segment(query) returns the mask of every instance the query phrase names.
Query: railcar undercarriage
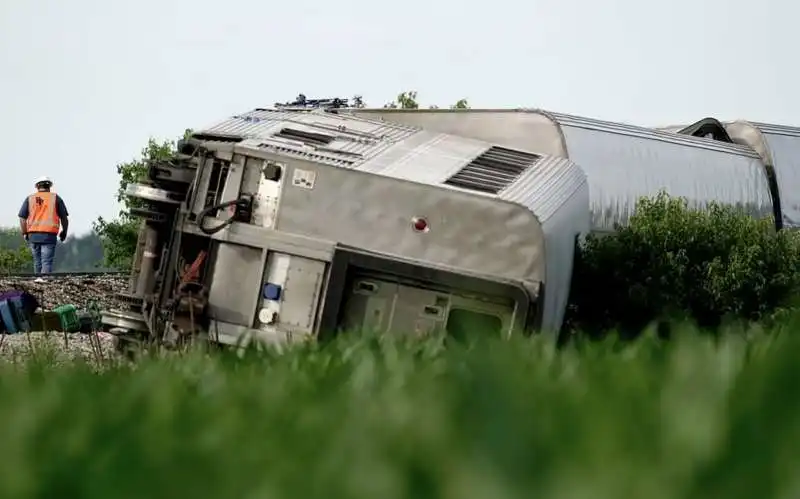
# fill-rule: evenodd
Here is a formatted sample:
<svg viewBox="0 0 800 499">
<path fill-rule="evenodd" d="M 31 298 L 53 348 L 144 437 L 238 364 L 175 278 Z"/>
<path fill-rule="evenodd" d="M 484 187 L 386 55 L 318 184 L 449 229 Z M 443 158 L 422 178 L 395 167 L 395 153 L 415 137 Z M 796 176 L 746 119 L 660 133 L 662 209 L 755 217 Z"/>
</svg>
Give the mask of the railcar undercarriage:
<svg viewBox="0 0 800 499">
<path fill-rule="evenodd" d="M 185 234 L 178 227 L 185 221 L 199 218 L 190 211 L 183 208 L 197 188 L 197 175 L 199 167 L 215 154 L 202 146 L 202 141 L 195 138 L 179 142 L 177 155 L 169 159 L 150 163 L 146 181 L 128 185 L 126 192 L 134 206 L 129 213 L 142 219 L 128 289 L 120 295 L 121 301 L 127 305 L 125 309 L 104 311 L 103 322 L 120 340 L 121 344 L 157 341 L 174 346 L 206 329 L 207 321 L 208 290 L 203 281 L 211 240 L 207 237 Z M 228 166 L 219 161 L 213 161 L 210 187 L 202 202 L 211 208 L 201 210 L 200 217 L 216 214 L 218 202 Z M 244 217 L 247 203 L 231 219 Z"/>
</svg>

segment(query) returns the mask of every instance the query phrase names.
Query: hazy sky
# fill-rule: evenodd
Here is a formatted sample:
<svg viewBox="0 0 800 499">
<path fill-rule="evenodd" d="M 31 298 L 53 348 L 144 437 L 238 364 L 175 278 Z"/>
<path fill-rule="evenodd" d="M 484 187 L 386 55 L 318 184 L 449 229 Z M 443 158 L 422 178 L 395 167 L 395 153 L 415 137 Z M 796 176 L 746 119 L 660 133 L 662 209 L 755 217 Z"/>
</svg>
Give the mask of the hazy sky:
<svg viewBox="0 0 800 499">
<path fill-rule="evenodd" d="M 310 97 L 361 96 L 379 106 L 404 89 L 417 89 L 421 103 L 446 105 L 466 96 L 474 107 L 532 107 L 650 126 L 689 123 L 709 115 L 724 119 L 741 118 L 800 126 L 800 81 L 796 33 L 800 7 L 789 0 L 674 0 L 651 3 L 646 0 L 408 1 L 394 3 L 358 0 L 270 2 L 266 1 L 146 0 L 125 3 L 112 0 L 0 0 L 0 146 L 3 176 L 0 225 L 16 224 L 16 213 L 37 175 L 51 175 L 72 214 L 73 232 L 86 232 L 98 215 L 115 215 L 116 164 L 136 157 L 149 137 L 175 138 L 187 127 L 198 127 L 244 110 L 292 99 L 301 91 Z"/>
</svg>

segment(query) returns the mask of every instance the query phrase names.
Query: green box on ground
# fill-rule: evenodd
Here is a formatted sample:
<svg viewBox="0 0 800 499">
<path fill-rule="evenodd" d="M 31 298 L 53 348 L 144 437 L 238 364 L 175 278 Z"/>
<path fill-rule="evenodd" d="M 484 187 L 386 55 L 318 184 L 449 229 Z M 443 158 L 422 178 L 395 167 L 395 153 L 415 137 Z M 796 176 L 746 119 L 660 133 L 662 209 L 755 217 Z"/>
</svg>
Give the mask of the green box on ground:
<svg viewBox="0 0 800 499">
<path fill-rule="evenodd" d="M 77 315 L 77 308 L 73 305 L 61 305 L 53 310 L 58 316 L 60 320 L 61 331 L 70 332 L 77 332 L 80 328 L 80 322 Z"/>
</svg>

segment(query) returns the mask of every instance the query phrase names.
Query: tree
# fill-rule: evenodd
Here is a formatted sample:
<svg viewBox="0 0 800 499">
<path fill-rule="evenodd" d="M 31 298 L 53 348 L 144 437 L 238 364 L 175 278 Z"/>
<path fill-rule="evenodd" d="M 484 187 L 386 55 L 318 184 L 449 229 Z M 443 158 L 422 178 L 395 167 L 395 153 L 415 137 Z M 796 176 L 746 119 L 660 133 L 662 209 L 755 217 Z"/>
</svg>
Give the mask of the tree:
<svg viewBox="0 0 800 499">
<path fill-rule="evenodd" d="M 63 243 L 59 243 L 53 264 L 54 271 L 88 271 L 103 266 L 103 250 L 101 242 L 97 235 L 92 233 L 79 236 L 71 236 Z M 31 253 L 24 241 L 18 228 L 0 229 L 0 272 L 29 272 L 33 270 Z"/>
<path fill-rule="evenodd" d="M 25 244 L 19 229 L 0 229 L 0 273 L 33 272 L 32 258 L 32 254 Z"/>
<path fill-rule="evenodd" d="M 417 91 L 404 91 L 397 96 L 395 101 L 390 102 L 384 105 L 384 108 L 416 109 L 418 109 L 419 105 L 416 99 L 417 97 Z"/>
<path fill-rule="evenodd" d="M 386 103 L 383 107 L 389 109 L 419 109 L 420 106 L 417 99 L 417 91 L 405 91 L 398 94 L 395 101 Z M 463 98 L 457 101 L 454 105 L 450 106 L 450 109 L 469 109 L 469 105 L 467 99 Z M 439 106 L 430 104 L 429 109 L 439 109 Z"/>
<path fill-rule="evenodd" d="M 55 255 L 54 266 L 54 270 L 62 272 L 78 272 L 96 270 L 104 267 L 104 261 L 103 246 L 101 241 L 97 234 L 92 232 L 78 236 L 70 236 L 62 245 L 61 243 Z"/>
</svg>

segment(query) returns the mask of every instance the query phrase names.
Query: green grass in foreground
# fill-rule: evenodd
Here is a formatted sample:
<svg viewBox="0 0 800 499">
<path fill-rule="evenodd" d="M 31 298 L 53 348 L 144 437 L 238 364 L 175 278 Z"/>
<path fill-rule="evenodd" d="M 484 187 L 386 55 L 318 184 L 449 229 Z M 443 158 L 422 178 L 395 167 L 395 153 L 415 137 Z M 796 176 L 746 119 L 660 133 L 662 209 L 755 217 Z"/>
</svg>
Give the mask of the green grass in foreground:
<svg viewBox="0 0 800 499">
<path fill-rule="evenodd" d="M 717 343 L 687 330 L 668 345 L 647 337 L 622 349 L 610 344 L 584 345 L 557 352 L 544 340 L 489 341 L 469 348 L 443 348 L 434 341 L 417 345 L 371 339 L 345 340 L 323 347 L 303 347 L 284 355 L 240 360 L 199 355 L 142 362 L 138 367 L 115 367 L 99 375 L 80 365 L 52 368 L 35 362 L 25 367 L 5 365 L 0 370 L 0 498 L 17 498 L 341 498 L 391 499 L 396 498 L 650 498 L 800 498 L 800 398 L 796 395 L 800 371 L 800 321 L 769 334 L 733 332 Z"/>
</svg>

